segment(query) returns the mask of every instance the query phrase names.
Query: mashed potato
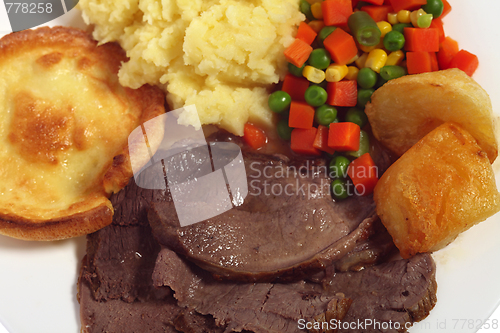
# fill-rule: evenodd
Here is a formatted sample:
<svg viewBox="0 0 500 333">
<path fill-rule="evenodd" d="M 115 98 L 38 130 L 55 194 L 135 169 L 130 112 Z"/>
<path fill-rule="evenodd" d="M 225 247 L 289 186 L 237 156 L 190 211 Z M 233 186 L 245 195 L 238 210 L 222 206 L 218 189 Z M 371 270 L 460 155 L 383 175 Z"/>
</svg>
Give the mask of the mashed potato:
<svg viewBox="0 0 500 333">
<path fill-rule="evenodd" d="M 146 83 L 161 85 L 168 92 L 167 99 L 172 108 L 179 108 L 186 105 L 196 105 L 202 124 L 215 124 L 237 135 L 243 135 L 243 125 L 248 121 L 267 127 L 273 123 L 273 116 L 267 105 L 268 88 L 282 78 L 286 72 L 286 62 L 282 52 L 293 40 L 295 28 L 304 18 L 297 7 L 299 0 L 123 0 L 80 0 L 79 6 L 87 23 L 95 24 L 94 37 L 101 42 L 118 41 L 126 51 L 130 61 L 123 65 L 119 73 L 121 85 L 137 88 Z M 193 114 L 183 113 L 179 121 L 194 124 Z"/>
</svg>

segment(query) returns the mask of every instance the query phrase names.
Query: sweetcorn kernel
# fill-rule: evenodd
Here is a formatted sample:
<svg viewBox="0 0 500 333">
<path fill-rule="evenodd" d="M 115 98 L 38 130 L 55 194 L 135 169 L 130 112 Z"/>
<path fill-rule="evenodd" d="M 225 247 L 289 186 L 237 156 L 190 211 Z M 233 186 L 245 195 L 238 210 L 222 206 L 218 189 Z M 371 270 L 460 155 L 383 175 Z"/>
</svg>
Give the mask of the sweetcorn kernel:
<svg viewBox="0 0 500 333">
<path fill-rule="evenodd" d="M 348 71 L 347 65 L 332 64 L 325 70 L 326 78 L 325 76 L 326 81 L 331 82 L 336 82 L 340 81 L 347 75 Z"/>
<path fill-rule="evenodd" d="M 345 79 L 350 80 L 356 80 L 359 72 L 359 69 L 357 67 L 353 66 L 348 66 L 348 72 L 346 76 L 345 75 Z"/>
<path fill-rule="evenodd" d="M 392 26 L 389 22 L 385 21 L 380 21 L 376 23 L 378 27 L 381 32 L 381 38 L 383 38 L 388 32 L 392 31 Z"/>
<path fill-rule="evenodd" d="M 394 25 L 398 23 L 399 23 L 398 16 L 397 18 L 397 13 L 388 13 L 387 17 L 387 21 L 392 25 Z"/>
<path fill-rule="evenodd" d="M 400 65 L 404 58 L 404 52 L 400 50 L 398 50 L 390 53 L 387 58 L 386 65 Z"/>
<path fill-rule="evenodd" d="M 372 50 L 379 49 L 384 47 L 383 43 L 383 39 L 381 38 L 380 42 L 376 45 L 370 46 L 366 46 L 360 45 L 358 46 L 361 51 L 368 53 L 372 51 Z"/>
<path fill-rule="evenodd" d="M 397 18 L 400 23 L 411 23 L 410 12 L 411 11 L 405 10 L 400 10 L 397 14 Z"/>
<path fill-rule="evenodd" d="M 387 58 L 387 54 L 384 50 L 380 49 L 375 49 L 369 53 L 367 58 L 366 60 L 365 67 L 369 67 L 370 68 L 374 71 L 378 73 L 379 73 L 381 68 L 386 65 Z"/>
<path fill-rule="evenodd" d="M 368 53 L 363 53 L 363 54 L 359 56 L 357 60 L 355 62 L 356 66 L 360 69 L 365 67 L 366 60 L 368 56 Z"/>
<path fill-rule="evenodd" d="M 414 27 L 418 27 L 418 21 L 419 17 L 426 14 L 426 12 L 422 9 L 420 7 L 420 9 L 412 11 L 410 14 L 410 20 L 412 24 Z"/>
<path fill-rule="evenodd" d="M 312 21 L 311 21 L 307 24 L 317 33 L 319 33 L 324 26 L 325 26 L 324 21 L 320 20 L 314 20 Z"/>
<path fill-rule="evenodd" d="M 317 2 L 311 5 L 311 11 L 314 18 L 319 19 L 317 20 L 323 19 L 322 7 L 321 2 Z"/>
<path fill-rule="evenodd" d="M 309 66 L 305 66 L 302 72 L 303 76 L 309 81 L 315 83 L 320 83 L 324 81 L 325 79 L 325 72 L 314 67 L 307 65 Z"/>
</svg>

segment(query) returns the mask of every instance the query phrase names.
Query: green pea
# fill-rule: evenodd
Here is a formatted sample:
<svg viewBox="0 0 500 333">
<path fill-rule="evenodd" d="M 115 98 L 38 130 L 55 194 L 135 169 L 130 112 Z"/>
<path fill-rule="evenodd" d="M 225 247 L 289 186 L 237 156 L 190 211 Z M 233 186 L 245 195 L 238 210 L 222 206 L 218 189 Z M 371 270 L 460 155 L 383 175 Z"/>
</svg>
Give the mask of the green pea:
<svg viewBox="0 0 500 333">
<path fill-rule="evenodd" d="M 289 140 L 291 139 L 291 135 L 293 128 L 289 127 L 288 123 L 288 119 L 282 119 L 278 121 L 276 130 L 280 138 L 281 138 L 284 140 Z"/>
<path fill-rule="evenodd" d="M 367 89 L 371 88 L 376 84 L 377 80 L 377 73 L 370 68 L 366 67 L 361 69 L 360 69 L 358 73 L 357 80 L 358 85 L 365 89 Z"/>
<path fill-rule="evenodd" d="M 325 26 L 319 32 L 317 37 L 321 45 L 323 45 L 323 41 L 337 28 L 333 26 Z"/>
<path fill-rule="evenodd" d="M 325 89 L 319 86 L 313 85 L 309 87 L 308 87 L 304 95 L 305 101 L 310 105 L 316 107 L 318 107 L 326 103 L 327 97 L 327 93 Z"/>
<path fill-rule="evenodd" d="M 284 111 L 289 108 L 291 102 L 291 98 L 289 94 L 283 91 L 279 90 L 274 92 L 269 96 L 268 101 L 269 108 L 274 112 L 276 113 L 280 113 Z"/>
<path fill-rule="evenodd" d="M 357 124 L 361 128 L 365 126 L 368 122 L 368 118 L 363 110 L 359 108 L 354 107 L 352 108 L 351 108 L 346 112 L 345 119 L 346 122 L 351 122 Z"/>
<path fill-rule="evenodd" d="M 432 14 L 434 18 L 438 18 L 442 14 L 444 7 L 444 3 L 440 0 L 427 0 L 427 4 L 422 6 L 422 8 L 426 13 L 431 14 Z"/>
<path fill-rule="evenodd" d="M 315 121 L 320 125 L 327 126 L 335 120 L 337 116 L 337 109 L 334 107 L 326 104 L 317 108 L 315 112 Z"/>
<path fill-rule="evenodd" d="M 389 80 L 393 79 L 398 78 L 407 74 L 407 70 L 404 67 L 400 66 L 392 65 L 389 65 L 382 67 L 380 71 L 380 75 L 385 81 L 386 82 Z"/>
<path fill-rule="evenodd" d="M 298 77 L 302 77 L 303 76 L 302 73 L 303 70 L 306 65 L 305 64 L 301 67 L 300 68 L 292 64 L 293 63 L 288 63 L 288 71 L 293 75 Z"/>
<path fill-rule="evenodd" d="M 336 179 L 332 181 L 331 185 L 331 189 L 333 198 L 337 200 L 341 200 L 345 199 L 349 197 L 348 186 L 347 180 L 343 179 Z"/>
<path fill-rule="evenodd" d="M 364 107 L 371 99 L 371 95 L 373 94 L 374 90 L 374 89 L 370 88 L 372 89 L 359 89 L 357 98 L 358 106 Z"/>
<path fill-rule="evenodd" d="M 347 170 L 350 163 L 350 160 L 344 156 L 340 155 L 333 157 L 329 164 L 329 176 L 332 178 L 346 178 L 347 176 Z"/>
<path fill-rule="evenodd" d="M 321 48 L 317 48 L 312 51 L 308 59 L 308 63 L 312 66 L 321 70 L 323 70 L 327 68 L 330 64 L 331 60 L 330 54 L 325 49 Z"/>
<path fill-rule="evenodd" d="M 359 149 L 356 151 L 351 151 L 345 152 L 345 155 L 357 158 L 369 152 L 370 148 L 370 144 L 369 137 L 368 133 L 362 130 L 360 132 L 360 142 Z"/>
<path fill-rule="evenodd" d="M 408 23 L 398 23 L 392 26 L 392 31 L 396 31 L 401 33 L 402 35 L 404 32 L 404 28 L 407 27 L 412 27 L 412 24 Z"/>
<path fill-rule="evenodd" d="M 301 0 L 299 6 L 300 10 L 306 17 L 309 21 L 315 20 L 314 16 L 312 14 L 310 3 L 305 0 Z"/>
<path fill-rule="evenodd" d="M 403 48 L 405 41 L 404 35 L 401 32 L 393 30 L 386 34 L 383 40 L 383 44 L 385 48 L 389 51 L 397 51 Z"/>
<path fill-rule="evenodd" d="M 433 19 L 433 15 L 431 14 L 425 14 L 418 17 L 417 22 L 417 26 L 420 28 L 429 28 L 431 24 Z"/>
</svg>

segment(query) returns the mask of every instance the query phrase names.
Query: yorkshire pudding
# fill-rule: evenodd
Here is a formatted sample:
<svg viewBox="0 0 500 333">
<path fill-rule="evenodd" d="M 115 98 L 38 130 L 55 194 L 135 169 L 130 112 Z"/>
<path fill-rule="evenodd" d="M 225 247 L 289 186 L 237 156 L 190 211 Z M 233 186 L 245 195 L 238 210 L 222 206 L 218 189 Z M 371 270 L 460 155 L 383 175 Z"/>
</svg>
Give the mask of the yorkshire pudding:
<svg viewBox="0 0 500 333">
<path fill-rule="evenodd" d="M 130 155 L 135 145 L 133 140 L 129 142 L 130 132 L 143 123 L 165 112 L 164 104 L 165 98 L 160 89 L 147 85 L 135 90 L 123 87 L 118 82 L 117 72 L 122 63 L 127 61 L 124 51 L 116 44 L 99 45 L 85 32 L 74 28 L 56 27 L 22 31 L 5 36 L 0 43 L 0 234 L 27 240 L 57 240 L 91 233 L 111 223 L 113 208 L 108 198 L 111 193 L 118 191 L 126 185 L 132 175 Z M 148 138 L 153 151 L 157 142 Z M 150 156 L 143 156 L 144 161 L 138 161 L 145 164 Z"/>
</svg>

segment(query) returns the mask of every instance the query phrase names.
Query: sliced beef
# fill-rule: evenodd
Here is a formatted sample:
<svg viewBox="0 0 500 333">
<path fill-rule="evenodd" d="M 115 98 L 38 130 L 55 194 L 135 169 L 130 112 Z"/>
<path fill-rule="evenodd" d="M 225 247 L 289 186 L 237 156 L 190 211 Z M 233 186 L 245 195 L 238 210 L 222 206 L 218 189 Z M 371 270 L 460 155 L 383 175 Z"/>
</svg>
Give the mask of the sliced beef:
<svg viewBox="0 0 500 333">
<path fill-rule="evenodd" d="M 404 328 L 406 323 L 412 323 L 424 319 L 436 303 L 436 292 L 437 284 L 435 278 L 435 264 L 430 254 L 421 254 L 407 260 L 397 260 L 374 266 L 359 272 L 336 273 L 323 281 L 326 291 L 332 293 L 340 292 L 353 300 L 352 304 L 343 321 L 352 323 L 360 318 L 381 322 L 399 323 L 399 325 L 393 325 L 392 328 Z M 397 332 L 397 329 L 389 330 L 381 330 L 374 326 L 364 328 L 364 332 Z M 359 332 L 359 329 L 344 329 L 339 332 Z"/>
<path fill-rule="evenodd" d="M 82 333 L 92 333 L 115 332 L 127 333 L 148 332 L 165 332 L 174 333 L 178 332 L 171 321 L 178 316 L 182 309 L 177 306 L 177 302 L 170 295 L 168 290 L 164 291 L 165 296 L 158 299 L 151 297 L 146 301 L 142 301 L 126 302 L 120 299 L 109 299 L 106 301 L 100 301 L 95 299 L 92 294 L 91 286 L 86 280 L 81 277 L 79 281 L 79 293 L 78 298 L 80 305 L 81 329 Z M 88 268 L 84 265 L 82 271 L 82 276 L 89 273 Z M 128 274 L 134 274 L 138 271 L 130 270 Z"/>
<path fill-rule="evenodd" d="M 333 269 L 344 272 L 347 271 L 357 271 L 381 262 L 398 252 L 390 235 L 380 221 L 377 221 L 371 228 L 372 235 L 368 239 L 358 241 L 354 249 L 335 262 L 333 266 L 328 267 L 326 271 Z"/>
<path fill-rule="evenodd" d="M 312 317 L 326 311 L 328 303 L 335 295 L 330 295 L 322 292 L 322 287 L 318 284 L 309 284 L 303 281 L 285 284 L 259 283 L 243 283 L 214 280 L 210 274 L 194 265 L 188 263 L 171 250 L 165 248 L 159 254 L 156 268 L 153 277 L 155 285 L 159 287 L 169 286 L 175 293 L 175 297 L 181 305 L 194 310 L 200 314 L 213 316 L 217 324 L 225 328 L 225 332 L 247 330 L 253 332 L 297 332 L 297 320 L 304 316 Z"/>
<path fill-rule="evenodd" d="M 83 258 L 78 287 L 82 332 L 89 333 L 114 332 L 132 333 L 141 332 L 178 332 L 172 322 L 185 309 L 179 308 L 169 289 L 157 290 L 152 283 L 152 275 L 157 255 L 160 249 L 159 245 L 153 237 L 146 216 L 146 209 L 152 201 L 166 200 L 165 191 L 139 189 L 133 179 L 125 189 L 111 198 L 115 209 L 113 224 L 87 236 L 87 255 Z"/>
<path fill-rule="evenodd" d="M 164 189 L 166 180 L 153 172 L 145 172 L 139 174 L 138 179 L 143 186 L 138 186 L 133 178 L 130 180 L 128 185 L 122 190 L 117 193 L 112 195 L 110 199 L 114 209 L 113 221 L 112 225 L 129 226 L 135 225 L 150 226 L 147 217 L 147 210 L 152 202 L 163 202 L 172 200 L 168 188 Z"/>
<path fill-rule="evenodd" d="M 150 283 L 156 257 L 160 248 L 151 235 L 151 229 L 147 220 L 147 209 L 151 202 L 159 202 L 168 200 L 168 196 L 165 190 L 148 190 L 138 187 L 132 179 L 126 189 L 113 196 L 111 200 L 114 206 L 115 212 L 111 225 L 87 236 L 87 255 L 84 264 L 87 268 L 81 278 L 88 283 L 95 300 L 121 299 L 132 303 L 136 299 L 145 300 L 151 296 L 154 289 Z"/>
<path fill-rule="evenodd" d="M 249 189 L 249 193 L 242 204 L 213 218 L 184 227 L 180 226 L 174 203 L 170 201 L 153 204 L 148 216 L 155 236 L 161 244 L 170 248 L 221 278 L 248 281 L 271 281 L 277 278 L 284 280 L 301 278 L 306 274 L 321 270 L 353 249 L 358 241 L 365 239 L 371 232 L 371 226 L 376 218 L 375 205 L 371 196 L 354 196 L 348 199 L 336 202 L 331 197 L 328 169 L 323 160 L 293 160 L 281 155 L 271 156 L 243 150 L 243 154 Z"/>
<path fill-rule="evenodd" d="M 188 333 L 222 333 L 225 328 L 216 326 L 215 322 L 212 316 L 208 315 L 204 316 L 192 310 L 185 309 L 178 314 L 173 321 L 174 326 L 179 332 Z"/>
<path fill-rule="evenodd" d="M 216 280 L 207 272 L 184 260 L 171 250 L 163 248 L 159 254 L 153 277 L 156 287 L 168 287 L 174 291 L 174 297 L 178 300 L 179 304 L 200 314 L 214 316 L 216 324 L 225 328 L 225 332 L 248 330 L 254 332 L 306 332 L 300 329 L 299 323 L 318 321 L 322 316 L 348 322 L 353 322 L 369 320 L 381 322 L 398 322 L 400 327 L 405 328 L 405 324 L 420 320 L 427 315 L 435 303 L 436 284 L 434 275 L 435 267 L 429 254 L 420 255 L 408 260 L 397 260 L 367 268 L 358 272 L 338 272 L 327 278 L 320 284 L 302 281 L 291 283 L 244 283 Z M 352 330 L 352 332 L 396 332 L 399 330 L 379 330 L 375 327 L 367 327 L 362 330 Z"/>
<path fill-rule="evenodd" d="M 266 227 L 277 247 L 263 241 L 246 258 L 261 259 L 258 263 L 247 262 L 249 267 L 256 267 L 260 264 L 270 267 L 299 259 L 296 264 L 268 271 L 237 271 L 237 265 L 229 265 L 229 269 L 204 258 L 198 259 L 186 252 L 174 220 L 158 218 L 154 221 L 156 237 L 168 243 L 161 247 L 156 240 L 146 218 L 146 210 L 151 203 L 154 207 L 150 214 L 168 214 L 172 200 L 169 190 L 148 190 L 138 187 L 132 179 L 130 184 L 112 199 L 115 209 L 115 217 L 112 225 L 88 236 L 87 254 L 82 263 L 82 268 L 78 284 L 82 332 L 89 333 L 112 332 L 184 332 L 188 333 L 251 332 L 307 332 L 299 326 L 299 320 L 323 322 L 333 319 L 347 322 L 366 319 L 409 323 L 424 318 L 435 304 L 434 263 L 429 255 L 419 255 L 409 260 L 401 260 L 377 264 L 393 248 L 386 232 L 372 215 L 373 205 L 371 198 L 357 198 L 357 202 L 334 203 L 319 191 L 306 192 L 302 198 L 291 197 L 285 200 L 280 196 L 252 196 L 234 211 L 234 220 L 225 216 L 211 227 L 218 232 L 210 234 L 209 221 L 200 222 L 201 245 L 210 247 L 212 240 L 222 246 L 225 240 L 245 240 L 246 233 L 255 232 L 265 238 Z M 244 161 L 263 161 L 281 169 L 304 164 L 282 156 L 269 157 L 245 152 L 250 157 Z M 280 276 L 280 281 L 252 283 L 214 279 L 214 272 L 224 273 L 226 277 L 245 277 L 250 280 L 267 280 Z M 319 171 L 308 177 L 298 177 L 299 184 L 316 184 L 326 177 Z M 142 177 L 151 182 L 152 187 L 162 187 L 166 180 L 145 173 Z M 303 241 L 314 248 L 302 247 L 309 255 L 301 256 L 296 245 L 288 246 L 289 241 Z M 319 238 L 317 247 L 312 239 L 300 237 L 312 228 Z M 299 279 L 306 273 L 327 267 L 324 271 L 307 280 Z M 243 221 L 263 223 L 259 228 L 248 228 Z M 247 255 L 242 246 L 234 246 L 235 254 Z M 295 177 L 276 180 L 286 185 L 297 178 Z M 327 232 L 338 239 L 327 243 Z M 376 328 L 368 327 L 362 332 L 379 332 Z M 221 259 L 219 252 L 214 251 L 209 255 Z M 358 271 L 351 271 L 373 264 L 377 265 Z M 293 282 L 284 282 L 284 277 L 295 278 Z M 248 237 L 249 242 L 258 242 L 257 238 Z M 310 164 L 306 170 L 301 175 L 314 169 Z M 270 224 L 263 215 L 276 222 Z M 224 225 L 228 229 L 236 233 L 224 232 Z M 338 230 L 330 230 L 330 225 L 335 226 Z M 209 267 L 211 272 L 199 267 Z M 279 251 L 291 251 L 289 255 Z M 277 258 L 270 256 L 272 250 Z M 254 254 L 260 252 L 268 256 Z"/>
<path fill-rule="evenodd" d="M 151 298 L 155 291 L 150 281 L 154 266 L 154 260 L 159 250 L 159 245 L 152 240 L 151 231 L 148 226 L 130 226 L 126 227 L 115 225 L 111 225 L 88 236 L 86 263 L 87 268 L 82 277 L 88 284 L 96 300 L 120 299 L 131 303 L 137 299 L 144 300 Z"/>
</svg>

